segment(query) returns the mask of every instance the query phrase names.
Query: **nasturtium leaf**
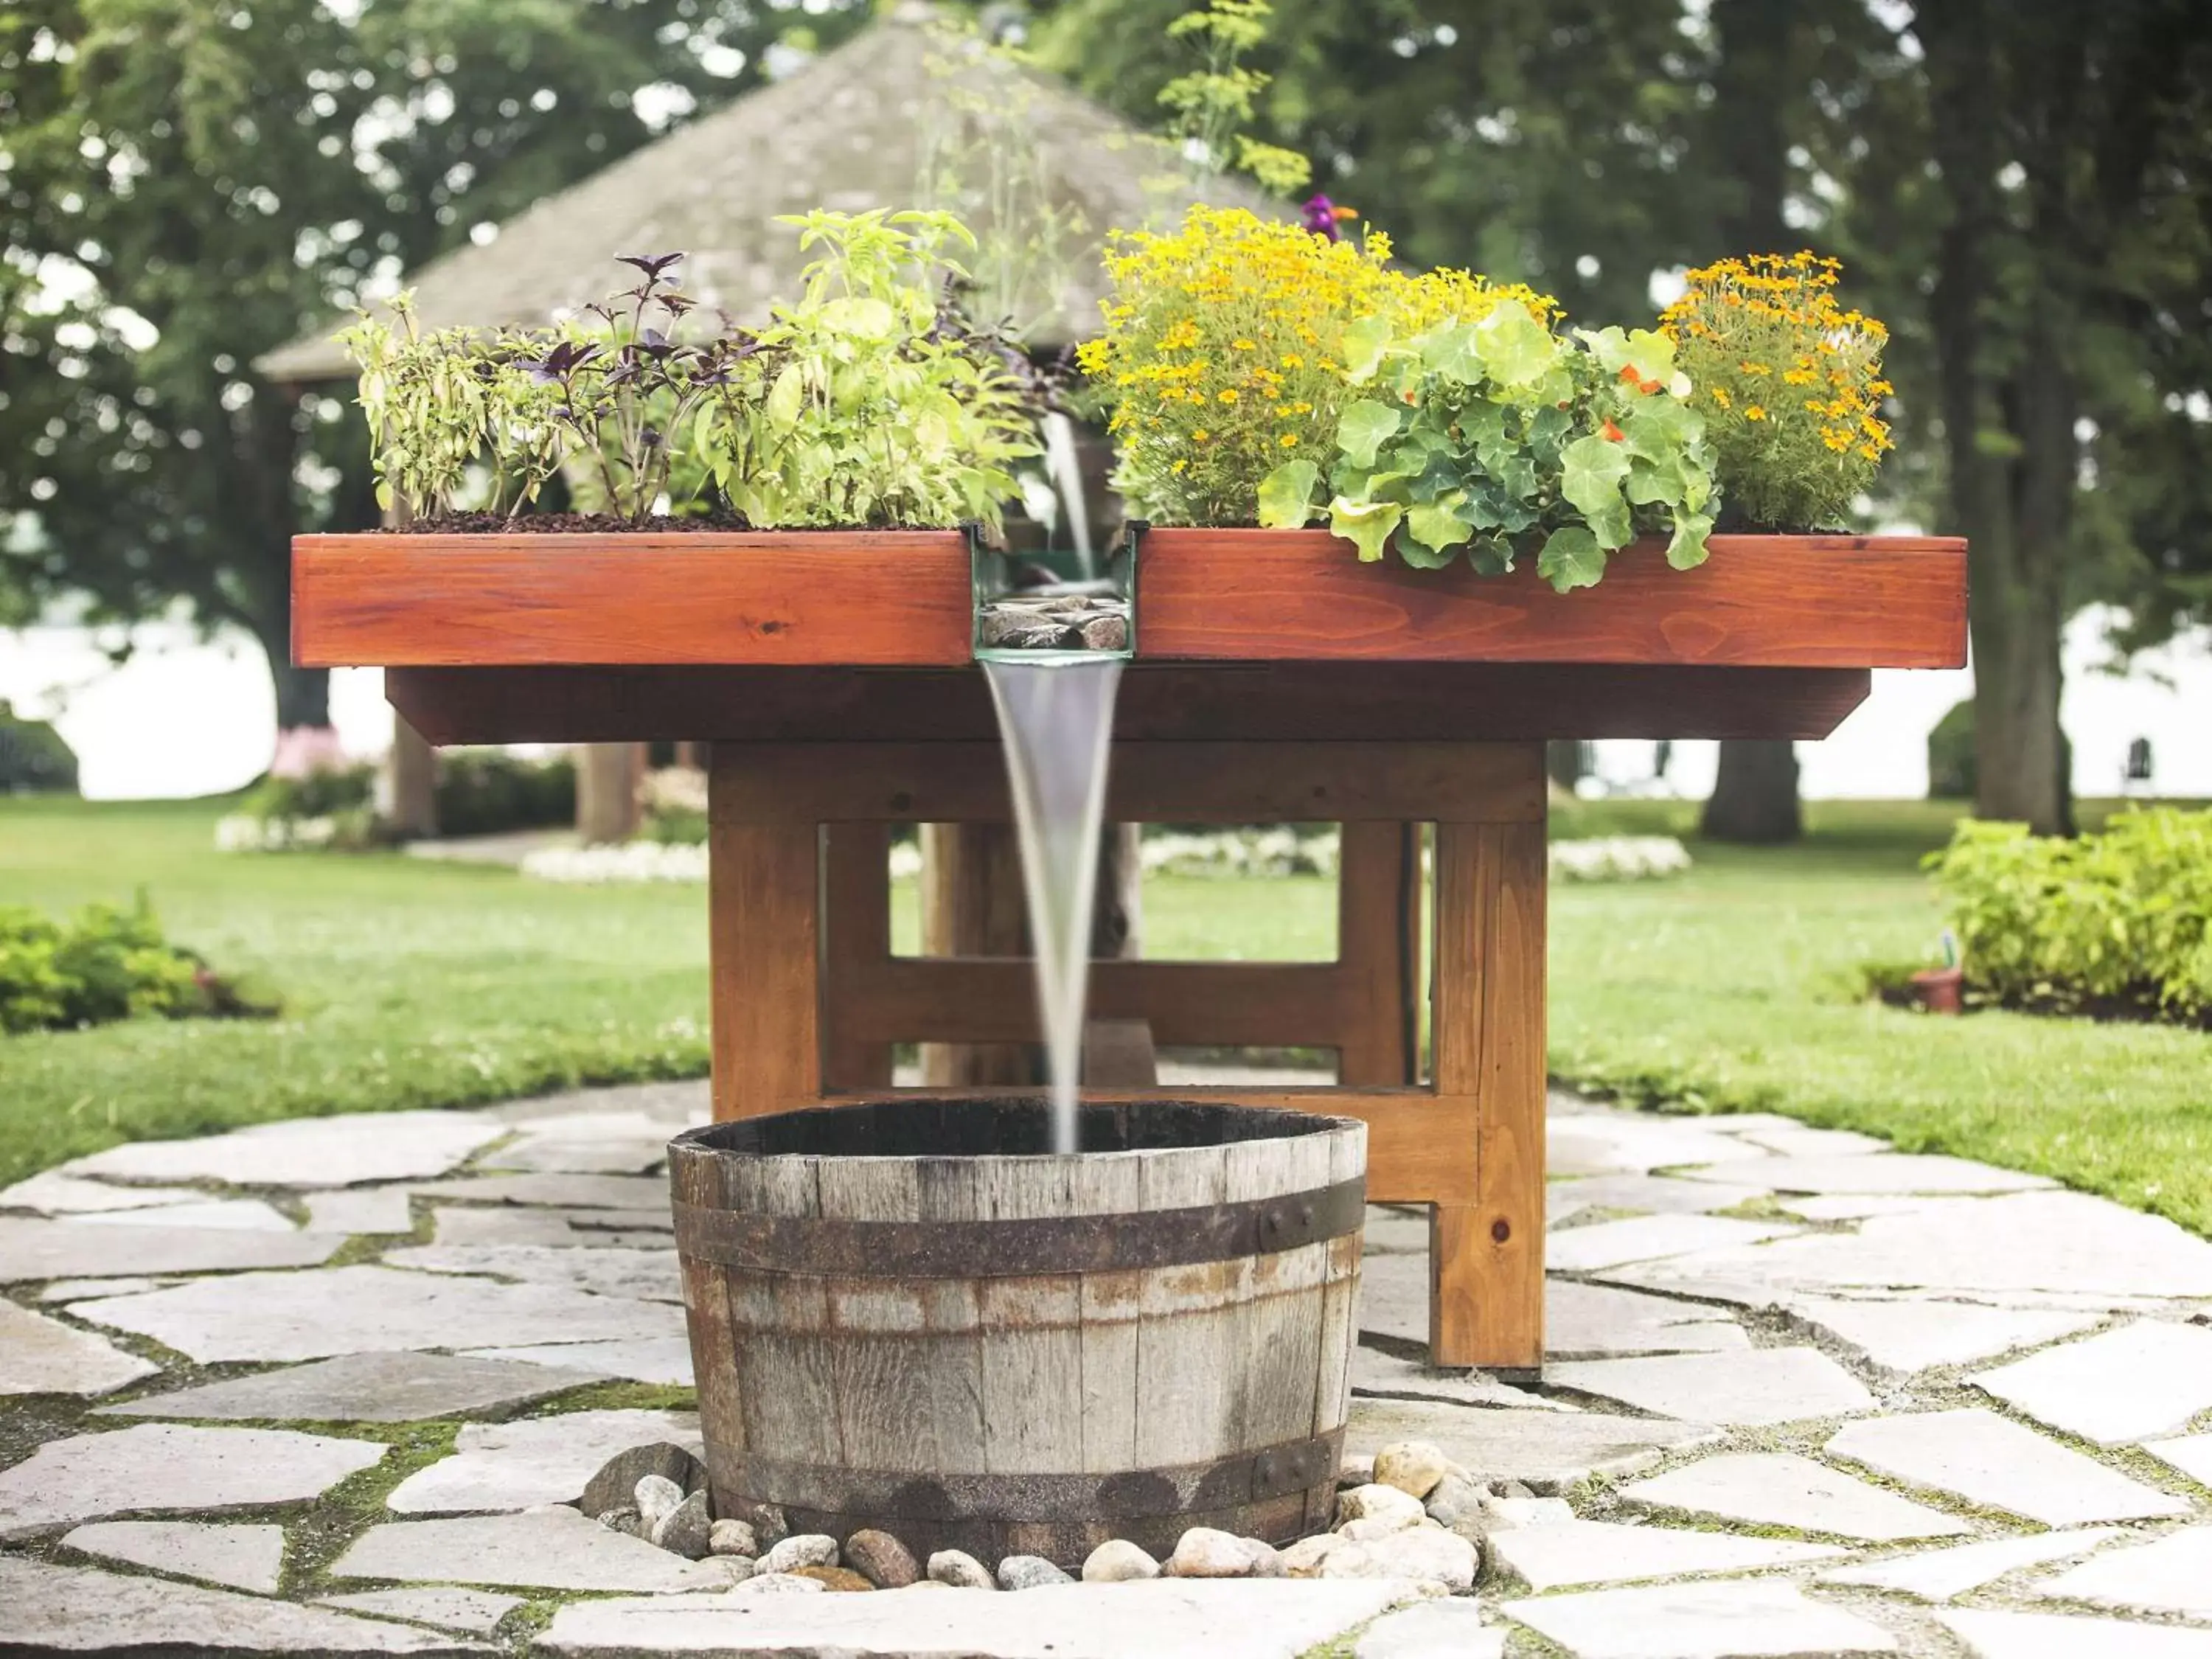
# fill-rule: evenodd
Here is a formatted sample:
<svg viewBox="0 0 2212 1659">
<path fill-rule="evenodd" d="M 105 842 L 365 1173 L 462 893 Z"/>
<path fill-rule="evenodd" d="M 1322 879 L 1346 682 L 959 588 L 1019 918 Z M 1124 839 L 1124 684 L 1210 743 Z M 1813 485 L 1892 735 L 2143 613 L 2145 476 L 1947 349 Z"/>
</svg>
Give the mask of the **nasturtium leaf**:
<svg viewBox="0 0 2212 1659">
<path fill-rule="evenodd" d="M 1346 406 L 1340 417 L 1337 441 L 1349 460 L 1359 467 L 1373 466 L 1379 445 L 1399 431 L 1401 420 L 1397 411 L 1385 404 L 1369 399 L 1359 399 Z"/>
<path fill-rule="evenodd" d="M 1392 329 L 1388 320 L 1379 317 L 1359 318 L 1346 326 L 1343 337 L 1346 378 L 1352 384 L 1363 384 L 1373 376 L 1391 340 Z"/>
<path fill-rule="evenodd" d="M 1476 346 L 1474 325 L 1461 325 L 1437 329 L 1423 337 L 1421 356 L 1424 365 L 1446 380 L 1460 386 L 1477 386 L 1486 377 L 1486 365 Z"/>
<path fill-rule="evenodd" d="M 1456 545 L 1431 550 L 1413 541 L 1410 535 L 1401 535 L 1395 544 L 1403 562 L 1409 567 L 1420 569 L 1439 569 L 1447 567 L 1460 556 L 1460 549 Z"/>
<path fill-rule="evenodd" d="M 1259 484 L 1257 492 L 1259 524 L 1264 528 L 1287 529 L 1302 527 L 1310 516 L 1313 495 L 1320 477 L 1319 468 L 1312 460 L 1302 458 L 1288 461 L 1273 470 Z"/>
<path fill-rule="evenodd" d="M 1527 385 L 1540 378 L 1552 366 L 1560 345 L 1557 339 L 1519 304 L 1501 305 L 1476 326 L 1474 347 L 1492 379 L 1507 386 Z"/>
<path fill-rule="evenodd" d="M 1590 530 L 1582 526 L 1565 526 L 1553 531 L 1539 553 L 1538 573 L 1560 592 L 1596 584 L 1603 574 L 1607 555 Z"/>
<path fill-rule="evenodd" d="M 1711 515 L 1679 511 L 1675 516 L 1675 529 L 1666 550 L 1668 562 L 1675 569 L 1689 569 L 1704 562 L 1709 556 L 1708 539 L 1715 520 Z"/>
<path fill-rule="evenodd" d="M 1592 522 L 1623 509 L 1620 485 L 1632 464 L 1623 445 L 1595 434 L 1587 434 L 1567 445 L 1562 453 L 1561 495 Z"/>
<path fill-rule="evenodd" d="M 1396 503 L 1380 501 L 1354 501 L 1340 495 L 1331 504 L 1331 528 L 1334 533 L 1356 544 L 1361 562 L 1379 562 L 1392 533 L 1402 520 L 1405 509 Z"/>
<path fill-rule="evenodd" d="M 1423 568 L 1439 568 L 1454 556 L 1455 549 L 1468 539 L 1472 530 L 1462 514 L 1463 496 L 1415 504 L 1406 512 L 1406 535 L 1401 538 L 1401 550 L 1408 563 Z M 1430 562 L 1416 557 L 1409 542 L 1443 557 Z"/>
<path fill-rule="evenodd" d="M 1630 331 L 1626 337 L 1627 361 L 1634 364 L 1644 380 L 1669 381 L 1675 371 L 1674 343 L 1664 334 L 1656 330 L 1639 329 Z"/>
<path fill-rule="evenodd" d="M 1494 576 L 1510 574 L 1514 567 L 1515 552 L 1511 544 L 1501 537 L 1485 537 L 1472 542 L 1468 550 L 1468 558 L 1480 575 Z"/>
</svg>

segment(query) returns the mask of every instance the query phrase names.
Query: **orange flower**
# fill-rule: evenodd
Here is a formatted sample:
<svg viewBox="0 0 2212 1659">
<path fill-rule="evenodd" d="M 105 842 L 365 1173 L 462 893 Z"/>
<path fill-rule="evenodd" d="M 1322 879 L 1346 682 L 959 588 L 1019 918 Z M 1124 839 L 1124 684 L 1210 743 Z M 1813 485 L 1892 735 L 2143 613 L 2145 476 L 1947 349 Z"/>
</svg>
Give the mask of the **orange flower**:
<svg viewBox="0 0 2212 1659">
<path fill-rule="evenodd" d="M 1620 442 L 1625 441 L 1625 434 L 1616 424 L 1608 419 L 1601 428 L 1600 434 L 1604 440 L 1613 442 Z"/>
</svg>

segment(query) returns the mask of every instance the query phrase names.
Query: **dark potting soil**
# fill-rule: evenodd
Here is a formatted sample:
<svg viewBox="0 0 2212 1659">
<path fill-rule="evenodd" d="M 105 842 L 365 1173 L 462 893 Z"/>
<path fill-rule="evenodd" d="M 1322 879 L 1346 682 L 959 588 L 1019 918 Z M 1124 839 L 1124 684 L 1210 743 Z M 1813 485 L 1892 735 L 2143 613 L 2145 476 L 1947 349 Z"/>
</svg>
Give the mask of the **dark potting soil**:
<svg viewBox="0 0 2212 1659">
<path fill-rule="evenodd" d="M 513 516 L 486 511 L 450 513 L 418 519 L 399 528 L 399 534 L 630 533 L 669 534 L 737 532 L 751 528 L 741 515 L 723 511 L 702 515 L 656 517 L 637 524 L 614 515 L 576 513 L 528 513 Z"/>
</svg>

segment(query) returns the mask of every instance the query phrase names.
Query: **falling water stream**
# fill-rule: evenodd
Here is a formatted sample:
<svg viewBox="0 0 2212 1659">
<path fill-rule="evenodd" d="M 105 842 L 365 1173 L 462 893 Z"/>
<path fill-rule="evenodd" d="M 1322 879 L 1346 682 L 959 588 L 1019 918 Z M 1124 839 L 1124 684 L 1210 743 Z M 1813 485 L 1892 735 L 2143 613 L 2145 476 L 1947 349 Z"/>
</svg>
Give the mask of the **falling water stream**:
<svg viewBox="0 0 2212 1659">
<path fill-rule="evenodd" d="M 1038 653 L 1032 660 L 985 659 L 984 665 L 999 720 L 1013 799 L 1051 1089 L 1054 1151 L 1063 1155 L 1078 1152 L 1078 1097 L 1092 922 L 1114 707 L 1122 665 L 1118 657 L 1085 653 Z"/>
</svg>

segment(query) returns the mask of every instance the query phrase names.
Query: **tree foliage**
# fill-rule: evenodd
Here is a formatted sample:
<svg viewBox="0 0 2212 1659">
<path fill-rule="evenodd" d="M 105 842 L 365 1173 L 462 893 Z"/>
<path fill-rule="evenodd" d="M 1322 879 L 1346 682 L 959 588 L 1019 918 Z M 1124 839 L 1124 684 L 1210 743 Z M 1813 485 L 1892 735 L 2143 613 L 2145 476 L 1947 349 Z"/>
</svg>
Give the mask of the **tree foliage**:
<svg viewBox="0 0 2212 1659">
<path fill-rule="evenodd" d="M 241 626 L 264 643 L 277 682 L 280 724 L 319 723 L 325 714 L 323 678 L 287 665 L 289 538 L 296 530 L 374 522 L 359 416 L 338 398 L 292 398 L 254 374 L 252 361 L 425 259 L 647 141 L 655 117 L 725 100 L 760 78 L 767 50 L 800 23 L 840 33 L 859 20 L 860 7 L 706 6 L 687 0 L 373 0 L 358 7 L 304 0 L 14 0 L 0 11 L 0 594 L 17 611 L 67 595 L 95 623 L 184 612 L 203 624 Z"/>
<path fill-rule="evenodd" d="M 1800 243 L 1847 259 L 1849 302 L 1889 322 L 1898 444 L 1872 512 L 1972 537 L 1982 811 L 2058 829 L 2068 817 L 2059 708 L 2058 631 L 2072 609 L 2101 598 L 2129 608 L 2123 649 L 2212 617 L 2212 10 L 2197 0 L 1716 0 L 1704 8 L 1632 0 L 1281 0 L 1261 134 L 1314 156 L 1321 185 L 1390 228 L 1415 262 L 1464 264 L 1558 294 L 1572 317 L 1633 315 L 1653 271 Z M 1037 6 L 1044 53 L 1127 112 L 1138 112 L 1169 70 L 1158 29 L 1176 0 L 1062 0 Z M 1794 787 L 1790 767 L 1767 766 L 1761 793 Z"/>
</svg>

